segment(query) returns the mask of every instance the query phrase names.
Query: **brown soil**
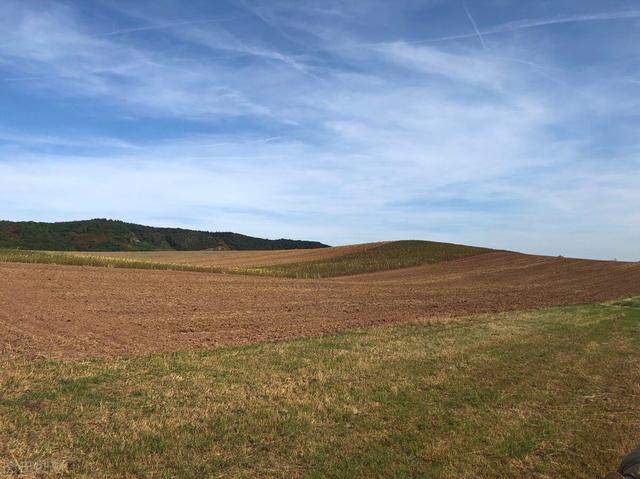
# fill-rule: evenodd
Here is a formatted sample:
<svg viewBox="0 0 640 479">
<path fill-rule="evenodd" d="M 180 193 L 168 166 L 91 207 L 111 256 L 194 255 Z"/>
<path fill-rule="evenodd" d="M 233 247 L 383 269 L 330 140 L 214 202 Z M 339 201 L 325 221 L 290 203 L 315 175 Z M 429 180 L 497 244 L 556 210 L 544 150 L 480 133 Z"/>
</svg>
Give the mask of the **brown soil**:
<svg viewBox="0 0 640 479">
<path fill-rule="evenodd" d="M 150 261 L 163 263 L 182 264 L 216 267 L 234 267 L 267 266 L 291 263 L 324 260 L 348 254 L 362 252 L 379 246 L 384 243 L 367 243 L 361 244 L 326 248 L 266 251 L 161 251 L 139 252 L 74 252 L 69 254 L 88 256 L 99 256 Z"/>
<path fill-rule="evenodd" d="M 0 263 L 0 352 L 30 356 L 79 357 L 125 355 L 149 352 L 192 350 L 313 335 L 373 325 L 590 302 L 640 294 L 640 264 L 564 259 L 495 252 L 450 262 L 402 270 L 326 280 L 300 280 L 164 271 Z"/>
</svg>

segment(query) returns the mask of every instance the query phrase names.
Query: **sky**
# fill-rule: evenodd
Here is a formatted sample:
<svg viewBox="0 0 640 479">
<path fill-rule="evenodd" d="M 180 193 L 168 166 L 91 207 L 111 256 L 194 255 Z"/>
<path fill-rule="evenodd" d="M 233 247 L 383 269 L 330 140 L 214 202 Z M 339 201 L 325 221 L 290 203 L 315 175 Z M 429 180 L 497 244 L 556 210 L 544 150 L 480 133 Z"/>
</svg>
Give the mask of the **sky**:
<svg viewBox="0 0 640 479">
<path fill-rule="evenodd" d="M 0 219 L 52 221 L 110 218 L 150 225 L 239 232 L 260 237 L 310 239 L 336 245 L 380 240 L 421 239 L 479 245 L 533 253 L 640 261 L 640 4 L 635 0 L 342 0 L 241 0 L 71 1 L 1 0 L 0 9 Z"/>
</svg>

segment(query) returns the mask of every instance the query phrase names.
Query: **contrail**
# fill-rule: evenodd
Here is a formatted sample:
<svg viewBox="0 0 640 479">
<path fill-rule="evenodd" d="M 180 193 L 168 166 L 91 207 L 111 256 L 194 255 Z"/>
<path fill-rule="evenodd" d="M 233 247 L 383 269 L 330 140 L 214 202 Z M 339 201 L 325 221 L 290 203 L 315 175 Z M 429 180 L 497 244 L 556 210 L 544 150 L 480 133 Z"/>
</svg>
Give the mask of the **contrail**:
<svg viewBox="0 0 640 479">
<path fill-rule="evenodd" d="M 4 78 L 0 79 L 0 81 L 7 82 L 17 82 L 33 80 L 37 80 L 41 79 L 48 78 L 47 76 L 26 76 L 22 77 L 12 77 Z"/>
<path fill-rule="evenodd" d="M 564 87 L 568 87 L 569 85 L 563 81 L 550 74 L 547 68 L 543 66 L 533 62 L 516 58 L 504 57 L 506 60 L 526 65 L 534 69 L 537 73 L 551 81 L 559 85 Z"/>
<path fill-rule="evenodd" d="M 517 21 L 507 23 L 499 26 L 506 30 L 515 30 L 555 24 L 569 23 L 586 22 L 601 21 L 621 19 L 628 19 L 640 17 L 640 10 L 626 10 L 628 11 L 610 12 L 591 14 L 561 15 L 554 17 L 550 17 L 538 19 Z"/>
<path fill-rule="evenodd" d="M 465 5 L 465 11 L 474 25 L 476 33 L 468 34 L 453 35 L 414 41 L 410 43 L 423 43 L 436 42 L 469 38 L 480 35 L 481 37 L 487 35 L 496 34 L 559 24 L 629 19 L 640 18 L 640 10 L 631 10 L 616 12 L 609 12 L 594 14 L 585 14 L 561 15 L 554 17 L 545 17 L 537 19 L 528 19 L 509 22 L 501 24 L 479 31 Z"/>
<path fill-rule="evenodd" d="M 479 37 L 484 48 L 486 48 L 484 36 L 540 27 L 548 25 L 585 22 L 629 19 L 640 18 L 640 10 L 632 10 L 594 14 L 565 15 L 554 17 L 546 17 L 535 19 L 518 20 L 479 30 L 465 4 L 465 10 L 474 28 L 474 33 L 470 33 L 412 40 L 398 40 L 396 41 L 408 45 L 418 45 Z M 335 52 L 361 48 L 373 48 L 388 45 L 390 41 L 359 43 L 348 46 L 334 47 L 325 47 L 309 49 L 301 49 L 293 53 Z"/>
<path fill-rule="evenodd" d="M 129 33 L 134 33 L 138 32 L 168 29 L 183 26 L 225 22 L 248 17 L 248 15 L 236 15 L 222 18 L 198 20 L 186 21 L 162 24 L 125 29 L 123 29 L 95 35 L 97 37 L 107 37 L 116 36 Z"/>
<path fill-rule="evenodd" d="M 481 43 L 484 50 L 487 50 L 487 46 L 481 33 L 477 26 L 476 22 L 475 21 L 466 4 L 466 2 L 463 6 L 467 16 L 475 31 Z"/>
</svg>

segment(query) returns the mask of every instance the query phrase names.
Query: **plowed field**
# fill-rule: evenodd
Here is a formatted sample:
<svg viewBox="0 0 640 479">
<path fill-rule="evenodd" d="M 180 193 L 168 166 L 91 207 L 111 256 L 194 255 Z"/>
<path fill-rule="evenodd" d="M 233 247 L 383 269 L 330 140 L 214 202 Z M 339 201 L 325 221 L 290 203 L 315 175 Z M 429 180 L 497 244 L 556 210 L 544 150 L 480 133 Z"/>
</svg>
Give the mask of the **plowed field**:
<svg viewBox="0 0 640 479">
<path fill-rule="evenodd" d="M 487 313 L 598 301 L 640 294 L 640 264 L 543 257 L 503 252 L 496 252 L 420 267 L 334 279 L 306 280 L 167 271 L 137 270 L 30 264 L 0 263 L 0 352 L 30 356 L 77 357 L 128 355 L 146 352 L 190 350 L 314 335 L 367 326 L 410 321 L 438 320 L 477 313 Z"/>
<path fill-rule="evenodd" d="M 363 252 L 377 247 L 385 243 L 366 243 L 362 244 L 325 248 L 264 251 L 162 251 L 136 252 L 74 252 L 69 254 L 85 256 L 99 256 L 158 262 L 162 263 L 185 264 L 199 266 L 231 268 L 235 267 L 258 266 L 267 266 L 310 261 L 326 260 L 349 254 Z"/>
</svg>

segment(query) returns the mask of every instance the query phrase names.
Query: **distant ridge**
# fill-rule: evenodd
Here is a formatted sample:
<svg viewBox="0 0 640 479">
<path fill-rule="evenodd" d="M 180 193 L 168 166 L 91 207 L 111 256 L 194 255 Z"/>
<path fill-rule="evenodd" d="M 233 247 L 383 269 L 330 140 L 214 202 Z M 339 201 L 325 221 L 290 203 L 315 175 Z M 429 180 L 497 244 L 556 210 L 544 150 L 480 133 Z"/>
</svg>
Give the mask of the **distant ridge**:
<svg viewBox="0 0 640 479">
<path fill-rule="evenodd" d="M 12 248 L 36 250 L 71 251 L 142 251 L 165 250 L 189 251 L 206 250 L 272 250 L 321 248 L 329 246 L 319 242 L 284 239 L 271 240 L 253 237 L 231 232 L 210 232 L 176 228 L 153 227 L 107 219 L 92 219 L 88 220 L 50 223 L 44 222 L 22 222 L 0 221 L 0 248 Z"/>
</svg>

